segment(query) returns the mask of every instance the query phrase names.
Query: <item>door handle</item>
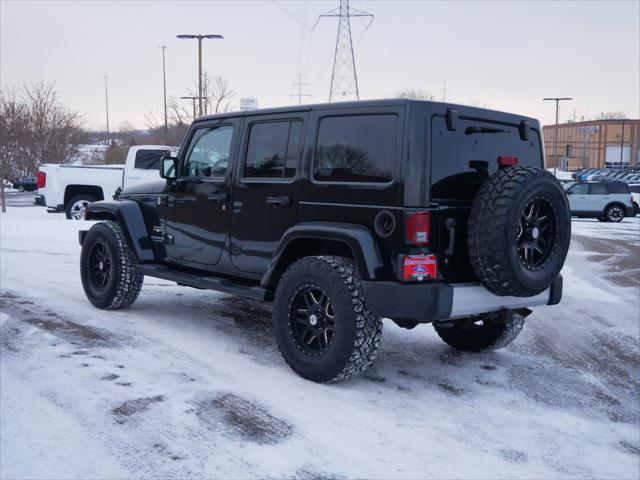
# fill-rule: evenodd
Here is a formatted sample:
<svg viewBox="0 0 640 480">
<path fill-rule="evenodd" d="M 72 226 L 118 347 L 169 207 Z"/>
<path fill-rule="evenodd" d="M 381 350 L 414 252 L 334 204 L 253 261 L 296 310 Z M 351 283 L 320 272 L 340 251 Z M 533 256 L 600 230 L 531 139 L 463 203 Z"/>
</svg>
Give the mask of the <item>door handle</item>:
<svg viewBox="0 0 640 480">
<path fill-rule="evenodd" d="M 225 201 L 226 201 L 227 197 L 226 193 L 220 192 L 214 192 L 216 193 L 211 193 L 206 195 L 206 198 L 215 202 L 216 203 L 221 203 Z"/>
<path fill-rule="evenodd" d="M 130 176 L 129 179 L 132 180 L 137 180 L 141 179 L 141 176 Z"/>
<path fill-rule="evenodd" d="M 455 243 L 455 229 L 457 222 L 455 218 L 446 218 L 446 227 L 449 232 L 449 243 L 447 248 L 445 251 L 445 256 L 450 256 L 454 253 Z"/>
<path fill-rule="evenodd" d="M 266 197 L 265 202 L 266 200 L 266 203 L 275 207 L 275 208 L 279 208 L 290 204 L 290 197 L 289 197 L 285 195 L 279 195 L 278 193 L 278 195 Z"/>
</svg>

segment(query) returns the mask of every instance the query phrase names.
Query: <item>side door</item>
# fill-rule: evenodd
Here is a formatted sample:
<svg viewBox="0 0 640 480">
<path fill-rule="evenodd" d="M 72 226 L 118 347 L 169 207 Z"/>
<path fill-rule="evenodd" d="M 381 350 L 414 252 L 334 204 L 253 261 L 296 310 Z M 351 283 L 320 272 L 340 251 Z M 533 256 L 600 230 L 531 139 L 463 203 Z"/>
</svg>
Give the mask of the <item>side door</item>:
<svg viewBox="0 0 640 480">
<path fill-rule="evenodd" d="M 295 222 L 297 209 L 298 195 L 299 160 L 301 155 L 302 140 L 308 114 L 304 112 L 251 117 L 244 129 L 240 158 L 237 164 L 232 206 L 231 233 L 231 257 L 234 267 L 241 271 L 260 274 L 264 273 L 271 258 L 282 236 Z"/>
<path fill-rule="evenodd" d="M 602 212 L 609 201 L 610 198 L 609 191 L 606 184 L 600 183 L 593 183 L 589 185 L 589 193 L 588 197 L 589 211 L 594 212 Z"/>
<path fill-rule="evenodd" d="M 217 121 L 198 124 L 191 132 L 185 148 L 179 158 L 178 177 L 170 185 L 167 200 L 165 227 L 165 239 L 168 261 L 206 269 L 219 262 L 228 234 L 228 202 L 230 195 L 230 172 L 232 167 L 237 135 L 239 131 L 240 119 L 222 119 Z"/>
<path fill-rule="evenodd" d="M 572 213 L 586 212 L 590 210 L 589 201 L 588 188 L 588 184 L 577 184 L 567 189 L 567 196 L 570 205 L 570 209 Z"/>
</svg>

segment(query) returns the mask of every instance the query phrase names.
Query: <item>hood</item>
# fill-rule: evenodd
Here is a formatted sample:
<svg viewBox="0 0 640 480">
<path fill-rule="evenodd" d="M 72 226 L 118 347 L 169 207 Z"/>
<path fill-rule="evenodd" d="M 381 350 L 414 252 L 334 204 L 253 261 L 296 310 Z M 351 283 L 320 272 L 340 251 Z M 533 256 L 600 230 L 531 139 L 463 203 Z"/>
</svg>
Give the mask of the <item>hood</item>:
<svg viewBox="0 0 640 480">
<path fill-rule="evenodd" d="M 162 192 L 166 188 L 167 182 L 164 180 L 157 181 L 145 183 L 133 185 L 121 190 L 120 196 L 132 194 L 145 194 L 158 193 Z"/>
</svg>

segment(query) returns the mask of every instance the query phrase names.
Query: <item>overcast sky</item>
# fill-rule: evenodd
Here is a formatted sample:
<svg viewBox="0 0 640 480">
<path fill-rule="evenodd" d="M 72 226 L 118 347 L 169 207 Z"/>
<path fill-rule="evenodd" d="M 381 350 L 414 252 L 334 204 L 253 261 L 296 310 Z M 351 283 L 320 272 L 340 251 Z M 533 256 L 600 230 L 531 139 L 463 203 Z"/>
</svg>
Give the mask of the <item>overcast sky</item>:
<svg viewBox="0 0 640 480">
<path fill-rule="evenodd" d="M 113 130 L 125 121 L 145 128 L 144 113 L 162 110 L 162 69 L 160 44 L 166 45 L 168 95 L 183 96 L 197 76 L 197 41 L 175 39 L 180 33 L 215 33 L 224 35 L 224 40 L 203 41 L 203 67 L 212 74 L 227 77 L 239 97 L 258 97 L 260 107 L 288 105 L 298 102 L 293 97 L 296 72 L 305 74 L 307 102 L 327 101 L 338 19 L 323 19 L 312 32 L 316 16 L 337 6 L 339 1 L 323 2 L 258 1 L 254 2 L 177 2 L 167 1 L 117 2 L 105 1 L 45 2 L 0 0 L 0 85 L 4 88 L 37 81 L 55 82 L 62 101 L 85 116 L 87 127 L 105 128 L 103 75 L 109 75 L 110 123 Z M 390 97 L 401 87 L 426 89 L 441 99 L 444 79 L 447 87 L 447 101 L 476 104 L 536 117 L 546 124 L 554 121 L 554 104 L 540 99 L 547 96 L 571 96 L 576 100 L 562 105 L 561 122 L 569 118 L 596 117 L 602 112 L 621 110 L 634 119 L 640 117 L 640 1 L 538 2 L 445 2 L 353 1 L 350 5 L 376 15 L 373 24 L 366 31 L 367 19 L 351 19 L 361 99 Z"/>
</svg>

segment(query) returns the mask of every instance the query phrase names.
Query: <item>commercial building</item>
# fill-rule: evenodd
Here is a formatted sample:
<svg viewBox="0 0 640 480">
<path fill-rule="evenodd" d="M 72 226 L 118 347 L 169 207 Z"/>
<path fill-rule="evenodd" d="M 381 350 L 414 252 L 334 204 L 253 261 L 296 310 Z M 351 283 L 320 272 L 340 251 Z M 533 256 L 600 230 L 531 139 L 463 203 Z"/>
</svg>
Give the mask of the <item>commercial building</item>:
<svg viewBox="0 0 640 480">
<path fill-rule="evenodd" d="M 571 171 L 583 168 L 601 168 L 624 169 L 631 167 L 640 167 L 640 119 L 626 120 L 614 119 L 616 120 L 595 120 L 580 122 L 573 122 L 556 125 L 543 126 L 543 132 L 547 167 L 556 167 Z M 557 134 L 557 151 L 554 157 L 554 140 Z"/>
</svg>

